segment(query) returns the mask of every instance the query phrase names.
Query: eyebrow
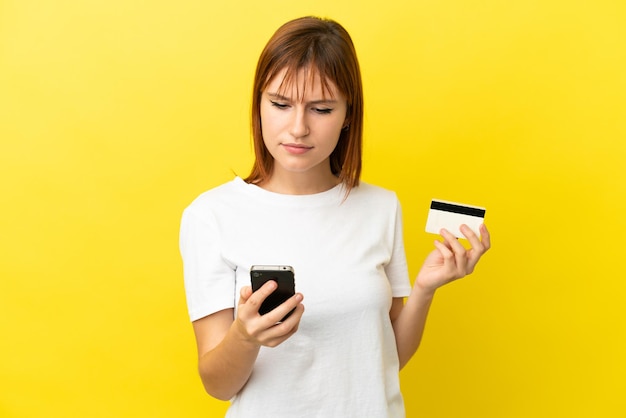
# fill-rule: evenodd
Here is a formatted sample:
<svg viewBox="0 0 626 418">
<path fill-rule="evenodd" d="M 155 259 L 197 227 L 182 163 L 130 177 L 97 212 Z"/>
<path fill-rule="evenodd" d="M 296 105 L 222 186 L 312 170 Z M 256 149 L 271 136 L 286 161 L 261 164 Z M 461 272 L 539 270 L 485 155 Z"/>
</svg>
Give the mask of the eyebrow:
<svg viewBox="0 0 626 418">
<path fill-rule="evenodd" d="M 288 97 L 282 95 L 278 93 L 267 92 L 266 94 L 271 98 L 273 99 L 290 102 L 292 99 Z M 332 99 L 320 99 L 318 100 L 314 100 L 307 103 L 308 104 L 336 104 L 338 100 Z"/>
</svg>

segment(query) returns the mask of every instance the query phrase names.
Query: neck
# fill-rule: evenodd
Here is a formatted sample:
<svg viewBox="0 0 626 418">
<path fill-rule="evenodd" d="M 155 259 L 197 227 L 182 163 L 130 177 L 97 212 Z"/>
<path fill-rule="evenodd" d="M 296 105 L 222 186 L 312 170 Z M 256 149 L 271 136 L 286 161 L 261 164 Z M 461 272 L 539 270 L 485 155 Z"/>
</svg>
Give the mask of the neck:
<svg viewBox="0 0 626 418">
<path fill-rule="evenodd" d="M 277 193 L 295 195 L 303 195 L 320 193 L 331 189 L 340 183 L 339 179 L 329 171 L 323 175 L 312 176 L 310 173 L 293 173 L 293 172 L 281 174 L 279 170 L 274 170 L 272 174 L 268 180 L 258 185 L 266 190 Z"/>
</svg>

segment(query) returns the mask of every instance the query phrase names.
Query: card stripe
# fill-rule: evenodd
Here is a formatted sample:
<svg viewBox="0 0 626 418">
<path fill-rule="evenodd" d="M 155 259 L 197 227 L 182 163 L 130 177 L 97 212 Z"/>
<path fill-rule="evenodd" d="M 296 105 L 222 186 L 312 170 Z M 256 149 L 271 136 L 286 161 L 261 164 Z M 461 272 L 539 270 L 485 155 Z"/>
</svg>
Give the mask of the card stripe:
<svg viewBox="0 0 626 418">
<path fill-rule="evenodd" d="M 432 199 L 430 209 L 433 210 L 437 210 L 455 213 L 472 216 L 483 218 L 485 217 L 486 210 L 481 208 L 472 207 L 464 206 L 433 200 Z"/>
</svg>

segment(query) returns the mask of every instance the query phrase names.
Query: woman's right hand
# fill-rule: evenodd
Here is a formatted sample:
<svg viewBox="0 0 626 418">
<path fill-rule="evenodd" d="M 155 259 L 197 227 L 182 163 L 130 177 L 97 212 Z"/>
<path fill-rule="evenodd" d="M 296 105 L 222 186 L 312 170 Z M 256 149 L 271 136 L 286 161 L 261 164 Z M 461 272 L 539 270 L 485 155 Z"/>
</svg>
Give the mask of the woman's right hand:
<svg viewBox="0 0 626 418">
<path fill-rule="evenodd" d="M 260 315 L 258 311 L 262 303 L 277 287 L 276 282 L 270 281 L 253 293 L 250 287 L 244 287 L 241 292 L 236 318 L 233 319 L 233 307 L 219 311 L 193 322 L 199 356 L 198 367 L 205 390 L 216 399 L 229 400 L 239 392 L 249 378 L 261 346 L 274 347 L 282 343 L 297 331 L 304 309 L 302 304 L 303 296 L 298 293 L 276 308 L 264 315 Z M 295 308 L 294 312 L 283 322 L 278 323 L 289 312 Z"/>
<path fill-rule="evenodd" d="M 276 347 L 294 334 L 298 329 L 300 321 L 304 311 L 304 307 L 302 303 L 303 297 L 302 293 L 297 293 L 279 306 L 264 315 L 259 315 L 259 309 L 264 300 L 277 289 L 277 282 L 269 281 L 253 293 L 251 287 L 246 286 L 241 289 L 235 325 L 243 339 L 248 343 L 257 346 Z M 291 310 L 295 310 L 288 318 L 280 322 Z"/>
</svg>

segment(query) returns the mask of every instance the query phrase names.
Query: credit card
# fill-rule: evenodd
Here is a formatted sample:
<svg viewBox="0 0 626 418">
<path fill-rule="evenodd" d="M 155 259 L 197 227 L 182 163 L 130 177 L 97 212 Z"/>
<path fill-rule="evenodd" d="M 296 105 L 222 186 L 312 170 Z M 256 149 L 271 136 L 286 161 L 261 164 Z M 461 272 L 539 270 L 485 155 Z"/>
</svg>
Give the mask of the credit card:
<svg viewBox="0 0 626 418">
<path fill-rule="evenodd" d="M 465 238 L 460 229 L 461 224 L 465 224 L 480 237 L 479 227 L 484 221 L 486 209 L 482 207 L 435 199 L 432 199 L 425 230 L 430 233 L 439 234 L 441 229 L 444 228 L 449 231 L 458 238 Z"/>
</svg>

